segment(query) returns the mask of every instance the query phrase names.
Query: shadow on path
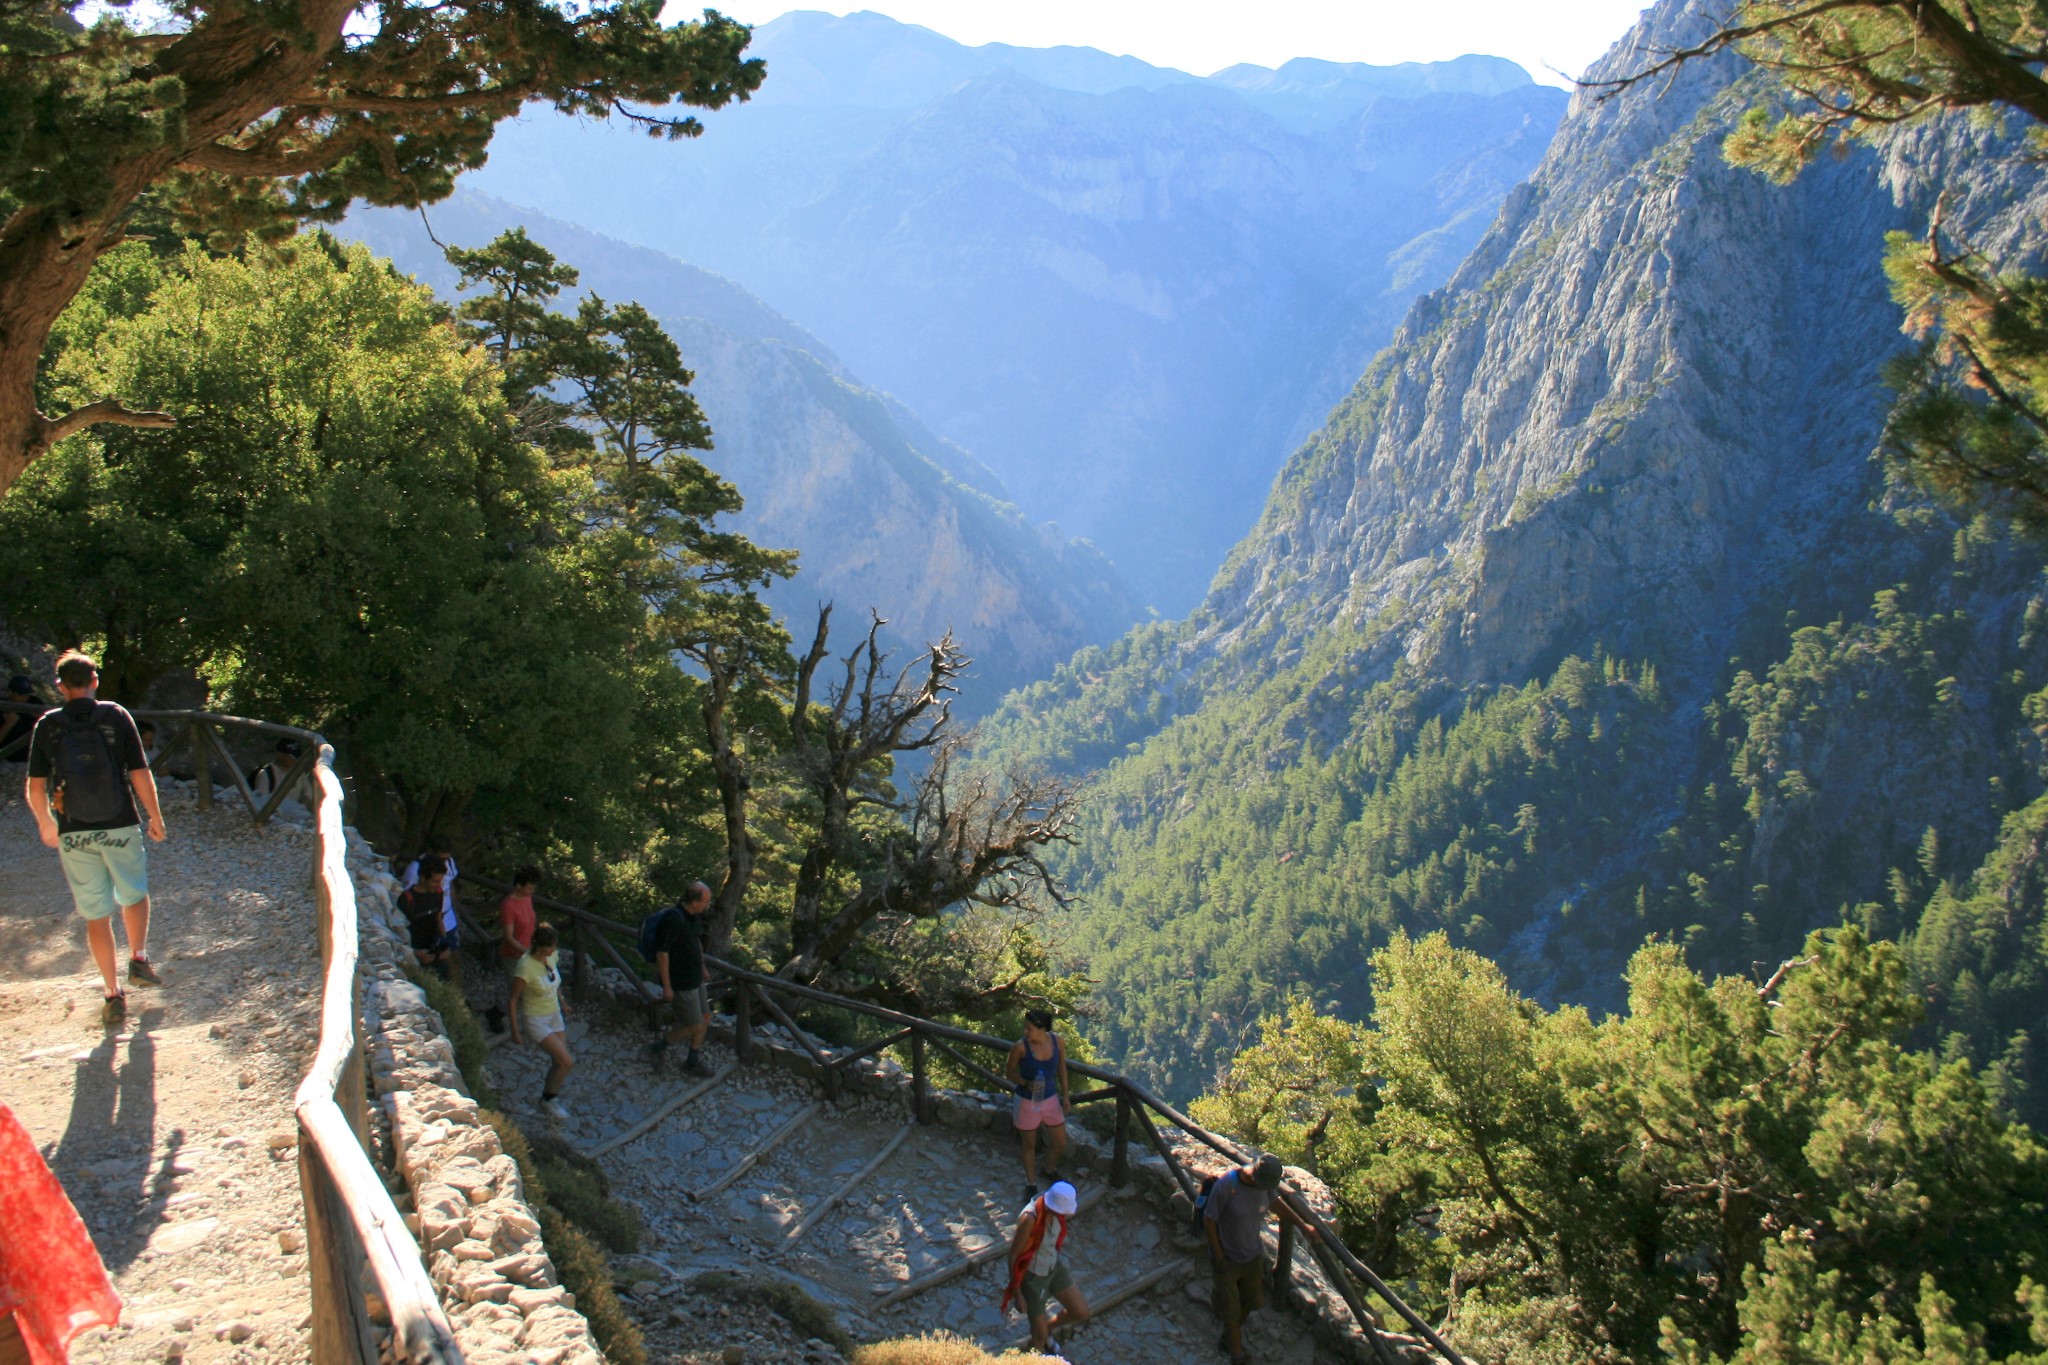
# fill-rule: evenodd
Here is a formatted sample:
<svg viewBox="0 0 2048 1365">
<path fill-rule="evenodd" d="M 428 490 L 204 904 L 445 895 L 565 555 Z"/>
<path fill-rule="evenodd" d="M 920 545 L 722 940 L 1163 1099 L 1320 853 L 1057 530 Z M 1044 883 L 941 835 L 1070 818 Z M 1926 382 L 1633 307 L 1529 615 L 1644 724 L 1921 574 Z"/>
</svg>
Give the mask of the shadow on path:
<svg viewBox="0 0 2048 1365">
<path fill-rule="evenodd" d="M 148 1030 L 161 1023 L 165 1010 L 150 1007 L 131 1023 L 124 1060 L 119 1039 L 110 1035 L 76 1065 L 69 1118 L 51 1164 L 68 1184 L 98 1177 L 115 1189 L 133 1179 L 135 1196 L 148 1195 L 148 1206 L 117 1199 L 95 1202 L 94 1207 L 110 1209 L 108 1215 L 87 1218 L 92 1235 L 110 1272 L 128 1266 L 141 1253 L 168 1196 L 172 1178 L 169 1167 L 182 1141 L 182 1131 L 175 1133 L 156 1175 L 145 1183 L 155 1152 L 157 1058 L 155 1041 Z"/>
</svg>

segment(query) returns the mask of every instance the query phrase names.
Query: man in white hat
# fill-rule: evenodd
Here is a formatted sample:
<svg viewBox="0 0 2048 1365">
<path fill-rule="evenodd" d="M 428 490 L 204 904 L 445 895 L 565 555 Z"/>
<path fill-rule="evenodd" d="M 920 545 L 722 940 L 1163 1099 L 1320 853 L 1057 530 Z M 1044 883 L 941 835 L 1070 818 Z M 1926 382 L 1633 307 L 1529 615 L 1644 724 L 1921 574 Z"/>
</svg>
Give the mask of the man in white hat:
<svg viewBox="0 0 2048 1365">
<path fill-rule="evenodd" d="M 1062 1252 L 1077 1205 L 1075 1188 L 1066 1181 L 1055 1181 L 1044 1194 L 1033 1198 L 1021 1212 L 1009 1256 L 1010 1279 L 1001 1304 L 1006 1312 L 1014 1298 L 1018 1299 L 1031 1325 L 1031 1348 L 1042 1353 L 1048 1350 L 1052 1331 L 1080 1325 L 1091 1316 L 1087 1303 L 1073 1283 Z M 1048 1314 L 1048 1299 L 1056 1299 L 1064 1310 L 1055 1318 Z"/>
</svg>

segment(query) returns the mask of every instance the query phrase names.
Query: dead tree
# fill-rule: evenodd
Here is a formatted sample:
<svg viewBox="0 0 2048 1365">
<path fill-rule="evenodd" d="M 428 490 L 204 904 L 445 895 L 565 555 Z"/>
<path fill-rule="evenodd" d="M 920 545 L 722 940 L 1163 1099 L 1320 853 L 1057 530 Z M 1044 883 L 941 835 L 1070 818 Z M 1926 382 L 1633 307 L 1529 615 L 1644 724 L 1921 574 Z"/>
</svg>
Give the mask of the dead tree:
<svg viewBox="0 0 2048 1365">
<path fill-rule="evenodd" d="M 970 661 L 948 635 L 893 675 L 877 638 L 885 620 L 873 614 L 865 637 L 842 661 L 843 673 L 821 705 L 812 704 L 817 672 L 828 656 L 830 606 L 822 609 L 811 650 L 799 664 L 790 719 L 791 761 L 796 778 L 816 804 L 818 825 L 806 846 L 793 894 L 789 956 L 780 974 L 812 982 L 841 962 L 878 917 L 930 921 L 965 903 L 1024 910 L 1067 901 L 1043 855 L 1051 845 L 1069 841 L 1077 802 L 1072 788 L 1051 778 L 1010 779 L 964 764 L 960 739 L 949 730 L 955 681 Z M 897 817 L 878 837 L 879 853 L 864 856 L 857 887 L 832 906 L 827 904 L 853 849 L 855 813 L 864 807 L 880 808 Z M 897 793 L 881 760 L 929 750 L 933 757 L 906 797 Z"/>
</svg>

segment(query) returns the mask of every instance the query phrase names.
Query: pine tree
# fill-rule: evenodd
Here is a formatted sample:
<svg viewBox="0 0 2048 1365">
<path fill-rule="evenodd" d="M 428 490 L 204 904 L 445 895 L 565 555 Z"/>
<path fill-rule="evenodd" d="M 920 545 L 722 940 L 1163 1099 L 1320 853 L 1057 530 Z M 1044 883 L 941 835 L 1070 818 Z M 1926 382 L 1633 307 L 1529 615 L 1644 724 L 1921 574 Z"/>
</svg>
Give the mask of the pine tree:
<svg viewBox="0 0 2048 1365">
<path fill-rule="evenodd" d="M 281 236 L 301 222 L 336 222 L 354 200 L 411 207 L 446 197 L 457 173 L 481 165 L 496 123 L 533 101 L 570 113 L 628 118 L 658 137 L 692 137 L 702 125 L 664 104 L 716 109 L 757 89 L 764 64 L 743 57 L 750 30 L 707 9 L 702 20 L 664 28 L 660 0 L 607 0 L 572 7 L 541 0 L 387 0 L 170 1 L 168 22 L 147 33 L 128 22 L 123 6 L 32 0 L 0 13 L 0 356 L 0 495 L 57 440 L 95 423 L 166 428 L 173 414 L 135 411 L 111 395 L 46 415 L 37 370 L 48 334 L 103 254 L 128 235 L 139 207 L 167 215 L 182 229 L 237 239 L 250 230 Z"/>
</svg>

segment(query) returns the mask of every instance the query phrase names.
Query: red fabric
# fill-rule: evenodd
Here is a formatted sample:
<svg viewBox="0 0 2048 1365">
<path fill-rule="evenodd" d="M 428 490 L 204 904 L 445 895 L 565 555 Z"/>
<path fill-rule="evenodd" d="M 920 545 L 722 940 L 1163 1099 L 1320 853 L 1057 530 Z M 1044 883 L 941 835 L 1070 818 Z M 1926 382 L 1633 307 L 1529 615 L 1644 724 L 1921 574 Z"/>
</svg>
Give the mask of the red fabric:
<svg viewBox="0 0 2048 1365">
<path fill-rule="evenodd" d="M 1000 1305 L 1001 1311 L 1007 1312 L 1013 1299 L 1018 1293 L 1045 1235 L 1048 1211 L 1041 1195 L 1028 1207 L 1034 1218 L 1033 1227 L 1019 1256 L 1013 1261 L 1010 1278 Z M 1059 1229 L 1055 1244 L 1056 1250 L 1062 1250 L 1068 1234 L 1068 1217 L 1053 1212 L 1052 1216 L 1058 1219 Z"/>
<path fill-rule="evenodd" d="M 24 1128 L 7 1105 L 0 1103 L 0 1315 L 13 1312 L 32 1365 L 65 1365 L 71 1340 L 89 1326 L 117 1324 L 121 1307 L 90 1234 Z"/>
<path fill-rule="evenodd" d="M 530 950 L 532 936 L 537 922 L 532 896 L 518 897 L 507 894 L 501 901 L 500 908 L 501 925 L 510 931 L 517 948 L 513 948 L 500 941 L 500 956 L 515 959 Z"/>
</svg>

